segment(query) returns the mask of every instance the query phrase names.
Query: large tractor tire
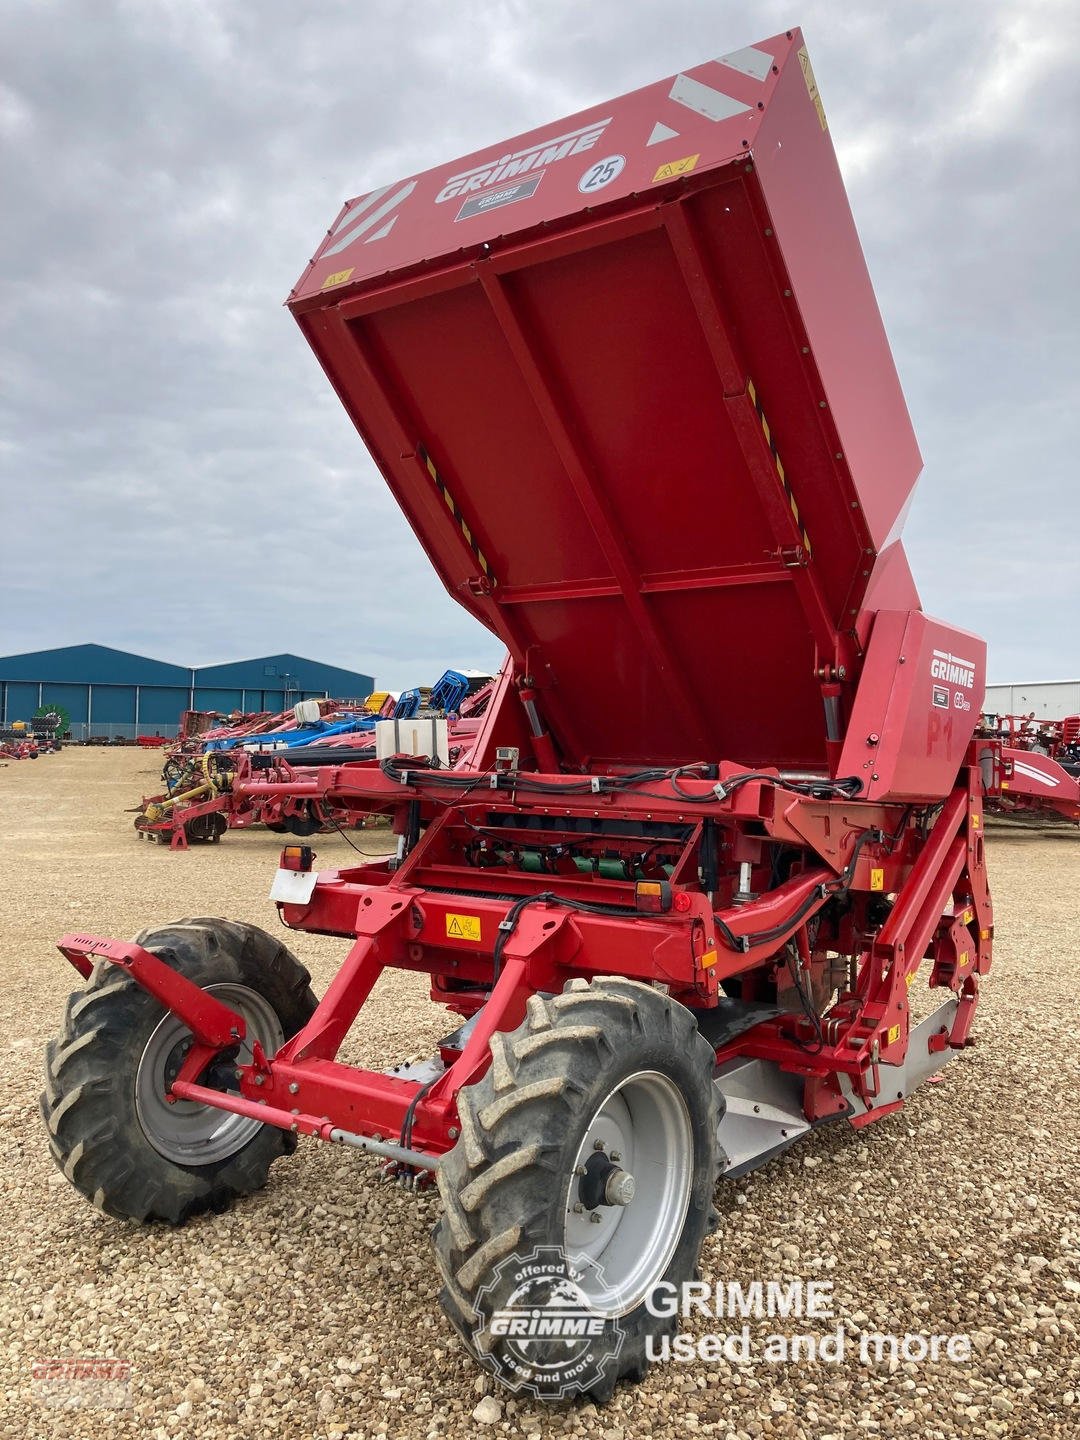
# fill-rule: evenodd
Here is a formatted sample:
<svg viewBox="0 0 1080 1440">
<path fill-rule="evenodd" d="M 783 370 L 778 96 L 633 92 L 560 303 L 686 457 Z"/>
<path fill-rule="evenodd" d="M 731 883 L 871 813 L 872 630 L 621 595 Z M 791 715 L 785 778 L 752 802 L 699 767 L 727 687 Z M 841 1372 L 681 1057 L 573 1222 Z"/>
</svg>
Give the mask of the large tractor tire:
<svg viewBox="0 0 1080 1440">
<path fill-rule="evenodd" d="M 458 1093 L 460 1137 L 438 1171 L 444 1209 L 433 1235 L 444 1284 L 440 1303 L 472 1353 L 504 1383 L 554 1401 L 576 1393 L 606 1402 L 619 1380 L 640 1381 L 648 1368 L 647 1339 L 671 1334 L 677 1322 L 645 1303 L 660 1282 L 676 1285 L 695 1277 L 703 1239 L 717 1219 L 712 1203 L 718 1165 L 719 1098 L 712 1082 L 716 1056 L 687 1009 L 651 987 L 618 977 L 572 982 L 559 997 L 532 996 L 520 1028 L 491 1038 L 492 1064 L 482 1080 Z M 566 1339 L 521 1339 L 499 1331 L 509 1314 L 557 1309 L 566 1299 L 593 1312 L 589 1363 L 568 1376 Z M 535 1257 L 546 1280 L 529 1281 L 529 1265 Z"/>
<path fill-rule="evenodd" d="M 100 960 L 83 991 L 69 996 L 62 1033 L 47 1046 L 45 1084 L 40 1106 L 55 1162 L 71 1183 L 98 1208 L 117 1218 L 180 1224 L 204 1210 L 222 1211 L 235 1199 L 264 1187 L 271 1162 L 295 1149 L 295 1136 L 250 1118 L 191 1102 L 167 1103 L 165 1096 L 190 1044 L 191 1032 L 128 974 Z M 240 1047 L 218 1058 L 202 1077 L 202 1083 L 236 1091 L 235 1065 L 249 1061 L 254 1039 L 271 1055 L 306 1023 L 316 1005 L 306 970 L 280 941 L 253 926 L 211 918 L 195 918 L 140 933 L 135 941 L 244 1016 L 248 1032 Z"/>
</svg>

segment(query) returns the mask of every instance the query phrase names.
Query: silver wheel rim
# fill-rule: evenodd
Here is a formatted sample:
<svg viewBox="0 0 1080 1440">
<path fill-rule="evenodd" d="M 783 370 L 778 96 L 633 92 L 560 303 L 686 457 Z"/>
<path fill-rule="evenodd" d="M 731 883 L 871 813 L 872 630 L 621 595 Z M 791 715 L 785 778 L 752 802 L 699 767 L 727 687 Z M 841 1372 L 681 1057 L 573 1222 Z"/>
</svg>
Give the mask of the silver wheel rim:
<svg viewBox="0 0 1080 1440">
<path fill-rule="evenodd" d="M 167 1102 L 165 1097 L 192 1038 L 189 1030 L 178 1017 L 168 1013 L 158 1024 L 146 1043 L 137 1071 L 135 1085 L 136 1113 L 145 1136 L 157 1152 L 167 1159 L 186 1166 L 205 1166 L 226 1159 L 241 1150 L 263 1126 L 261 1121 L 190 1101 Z M 202 987 L 245 1018 L 246 1032 L 235 1063 L 239 1065 L 251 1062 L 253 1041 L 257 1039 L 267 1056 L 273 1056 L 285 1040 L 277 1014 L 265 998 L 245 985 L 224 983 Z"/>
<path fill-rule="evenodd" d="M 681 1237 L 690 1201 L 693 1174 L 694 1144 L 690 1115 L 683 1095 L 673 1080 L 656 1071 L 638 1071 L 613 1088 L 594 1115 L 576 1158 L 566 1193 L 564 1250 L 571 1265 L 585 1263 L 580 1285 L 595 1310 L 613 1317 L 624 1315 L 636 1308 L 665 1274 Z M 603 1153 L 634 1178 L 634 1195 L 628 1204 L 602 1204 L 589 1211 L 580 1211 L 580 1171 L 603 1145 Z"/>
</svg>

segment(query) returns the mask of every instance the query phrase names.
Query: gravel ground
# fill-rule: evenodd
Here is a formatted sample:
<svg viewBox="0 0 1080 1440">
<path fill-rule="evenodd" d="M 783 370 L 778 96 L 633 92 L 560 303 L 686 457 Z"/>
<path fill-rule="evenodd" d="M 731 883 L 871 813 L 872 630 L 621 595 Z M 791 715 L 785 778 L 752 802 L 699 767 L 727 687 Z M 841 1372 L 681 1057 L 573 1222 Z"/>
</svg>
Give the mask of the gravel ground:
<svg viewBox="0 0 1080 1440">
<path fill-rule="evenodd" d="M 155 786 L 155 757 L 135 751 L 73 750 L 0 769 L 0 838 L 4 881 L 3 1100 L 4 1293 L 0 1330 L 5 1369 L 0 1437 L 29 1437 L 413 1437 L 583 1433 L 615 1440 L 691 1434 L 733 1436 L 1080 1436 L 1080 1165 L 1080 1041 L 1078 1031 L 1080 836 L 997 832 L 990 841 L 999 935 L 995 965 L 976 1024 L 978 1043 L 897 1114 L 861 1132 L 833 1127 L 717 1195 L 724 1222 L 704 1251 L 703 1274 L 711 1281 L 793 1276 L 834 1282 L 833 1321 L 752 1321 L 750 1361 L 662 1365 L 607 1406 L 545 1409 L 490 1394 L 440 1314 L 428 1238 L 437 1200 L 410 1197 L 379 1180 L 372 1160 L 309 1141 L 274 1167 L 268 1188 L 221 1217 L 202 1217 L 181 1230 L 130 1227 L 97 1214 L 52 1168 L 37 1113 L 42 1051 L 76 977 L 51 946 L 63 930 L 83 927 L 128 937 L 145 924 L 210 912 L 275 927 L 267 893 L 279 840 L 264 832 L 230 834 L 220 846 L 177 855 L 135 839 L 125 808 Z M 842 1363 L 767 1364 L 760 1350 L 772 1329 L 833 1333 L 839 1322 L 851 1333 L 970 1335 L 971 1360 L 862 1364 L 852 1343 Z M 379 1065 L 425 1053 L 446 1026 L 417 977 L 389 975 L 373 994 L 346 1052 Z M 131 1362 L 129 1408 L 52 1410 L 33 1392 L 31 1363 L 56 1356 L 109 1356 Z M 343 953 L 342 943 L 298 934 L 294 947 L 322 989 Z M 320 865 L 343 864 L 350 851 L 340 837 L 319 839 Z M 738 1331 L 742 1321 L 692 1318 L 689 1333 Z"/>
</svg>

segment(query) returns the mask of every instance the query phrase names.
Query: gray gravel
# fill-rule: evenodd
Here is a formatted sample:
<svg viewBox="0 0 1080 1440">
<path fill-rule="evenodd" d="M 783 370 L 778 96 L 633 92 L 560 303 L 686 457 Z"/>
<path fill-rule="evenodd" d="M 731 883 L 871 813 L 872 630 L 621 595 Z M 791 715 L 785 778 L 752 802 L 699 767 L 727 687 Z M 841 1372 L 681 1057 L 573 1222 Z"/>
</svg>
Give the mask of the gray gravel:
<svg viewBox="0 0 1080 1440">
<path fill-rule="evenodd" d="M 428 1236 L 437 1200 L 407 1196 L 380 1180 L 373 1161 L 311 1142 L 273 1169 L 269 1188 L 221 1217 L 202 1217 L 181 1231 L 128 1227 L 96 1214 L 52 1169 L 36 1112 L 42 1050 L 76 977 L 51 947 L 63 929 L 91 928 L 127 936 L 145 924 L 207 911 L 274 926 L 266 893 L 279 841 L 264 833 L 230 834 L 219 848 L 172 854 L 134 839 L 125 809 L 154 784 L 155 758 L 133 751 L 71 751 L 0 769 L 4 896 L 2 1016 L 4 1271 L 0 1348 L 5 1363 L 0 1437 L 29 1437 L 337 1437 L 590 1434 L 613 1440 L 696 1434 L 722 1438 L 887 1435 L 1080 1437 L 1080 1193 L 1080 1040 L 1078 1034 L 1080 835 L 993 834 L 990 844 L 1000 940 L 977 1024 L 978 1042 L 900 1113 L 862 1132 L 837 1127 L 718 1194 L 724 1221 L 704 1253 L 704 1276 L 742 1281 L 788 1275 L 833 1280 L 837 1315 L 851 1331 L 966 1333 L 974 1340 L 970 1363 L 735 1365 L 664 1366 L 608 1406 L 546 1410 L 489 1391 L 439 1313 Z M 377 989 L 345 1054 L 382 1064 L 425 1053 L 447 1022 L 427 1001 L 423 977 L 391 976 Z M 131 1362 L 130 1409 L 55 1411 L 44 1407 L 30 1382 L 33 1361 L 79 1355 L 118 1357 Z M 297 935 L 294 948 L 324 987 L 343 951 L 342 943 Z M 349 851 L 340 838 L 318 840 L 321 864 L 342 863 Z M 751 1321 L 755 1343 L 782 1322 Z M 690 1333 L 740 1325 L 691 1320 Z"/>
</svg>

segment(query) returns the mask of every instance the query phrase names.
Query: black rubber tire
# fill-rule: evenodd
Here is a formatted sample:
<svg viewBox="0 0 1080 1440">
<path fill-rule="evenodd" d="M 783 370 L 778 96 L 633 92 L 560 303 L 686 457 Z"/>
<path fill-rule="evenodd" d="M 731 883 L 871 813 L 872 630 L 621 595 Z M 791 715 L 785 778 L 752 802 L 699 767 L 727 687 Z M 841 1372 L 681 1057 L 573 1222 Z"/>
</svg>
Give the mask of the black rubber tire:
<svg viewBox="0 0 1080 1440">
<path fill-rule="evenodd" d="M 301 838 L 306 838 L 318 833 L 322 833 L 328 829 L 312 805 L 307 803 L 304 815 L 285 815 L 282 823 L 284 831 Z"/>
<path fill-rule="evenodd" d="M 113 1217 L 146 1222 L 160 1220 L 177 1226 L 202 1211 L 222 1211 L 236 1198 L 264 1187 L 271 1162 L 296 1148 L 293 1134 L 266 1124 L 236 1153 L 207 1166 L 184 1166 L 164 1157 L 144 1134 L 135 1105 L 135 1077 L 146 1042 L 166 1012 L 132 977 L 106 961 L 98 961 L 85 989 L 69 996 L 62 1031 L 46 1048 L 45 1087 L 40 1104 L 53 1158 L 65 1177 L 95 1206 Z M 197 984 L 237 983 L 260 993 L 275 1010 L 286 1038 L 298 1032 L 316 1008 L 308 972 L 282 943 L 257 927 L 215 918 L 191 918 L 139 934 L 134 940 Z"/>
<path fill-rule="evenodd" d="M 189 843 L 217 844 L 228 829 L 228 822 L 225 816 L 219 812 L 209 812 L 184 823 L 185 833 Z"/>
<path fill-rule="evenodd" d="M 565 1192 L 577 1152 L 602 1101 L 622 1080 L 644 1068 L 658 1071 L 676 1082 L 688 1107 L 695 1149 L 688 1213 L 672 1259 L 662 1279 L 677 1285 L 696 1276 L 702 1241 L 719 1219 L 712 1203 L 718 1168 L 719 1097 L 712 1082 L 716 1057 L 688 1009 L 651 987 L 624 978 L 598 978 L 591 983 L 573 980 L 558 997 L 530 996 L 525 1021 L 513 1032 L 492 1037 L 492 1065 L 481 1080 L 458 1093 L 460 1138 L 439 1169 L 438 1180 L 444 1210 L 432 1233 L 444 1285 L 439 1297 L 443 1309 L 473 1355 L 499 1376 L 507 1373 L 496 1340 L 484 1355 L 474 1345 L 474 1328 L 500 1303 L 495 1291 L 481 1295 L 508 1254 L 527 1257 L 534 1249 L 560 1246 L 563 1235 Z M 677 1321 L 651 1315 L 644 1302 L 618 1322 L 624 1337 L 617 1357 L 604 1366 L 601 1381 L 580 1393 L 605 1404 L 620 1379 L 638 1383 L 647 1371 L 646 1337 L 673 1333 Z M 616 1345 L 611 1321 L 596 1349 L 601 1356 Z"/>
</svg>

